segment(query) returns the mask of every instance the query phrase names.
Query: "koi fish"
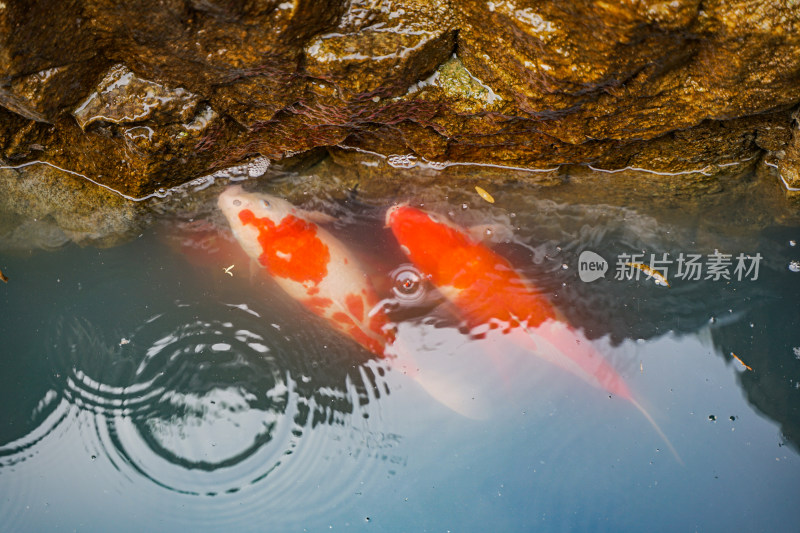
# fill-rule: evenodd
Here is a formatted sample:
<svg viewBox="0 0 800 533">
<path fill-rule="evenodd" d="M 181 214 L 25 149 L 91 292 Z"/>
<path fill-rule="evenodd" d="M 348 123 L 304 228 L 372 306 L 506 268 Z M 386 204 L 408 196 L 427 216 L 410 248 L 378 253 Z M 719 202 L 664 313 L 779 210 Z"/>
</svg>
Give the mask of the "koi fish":
<svg viewBox="0 0 800 533">
<path fill-rule="evenodd" d="M 386 348 L 394 339 L 388 327 L 388 320 L 378 305 L 379 299 L 364 270 L 341 242 L 314 222 L 314 214 L 302 210 L 282 199 L 269 195 L 246 192 L 241 186 L 232 186 L 225 190 L 218 199 L 218 205 L 228 222 L 239 245 L 266 270 L 283 290 L 315 314 L 323 318 L 337 330 L 354 340 L 371 352 L 382 357 Z"/>
<path fill-rule="evenodd" d="M 623 379 L 590 342 L 563 321 L 560 315 L 545 297 L 540 293 L 504 258 L 473 238 L 465 231 L 424 211 L 405 205 L 391 207 L 386 214 L 386 225 L 390 228 L 406 256 L 460 311 L 472 330 L 482 327 L 504 327 L 503 331 L 524 333 L 515 337 L 541 357 L 593 385 L 630 402 L 643 414 L 680 462 L 677 452 L 651 416 L 639 403 Z"/>
</svg>

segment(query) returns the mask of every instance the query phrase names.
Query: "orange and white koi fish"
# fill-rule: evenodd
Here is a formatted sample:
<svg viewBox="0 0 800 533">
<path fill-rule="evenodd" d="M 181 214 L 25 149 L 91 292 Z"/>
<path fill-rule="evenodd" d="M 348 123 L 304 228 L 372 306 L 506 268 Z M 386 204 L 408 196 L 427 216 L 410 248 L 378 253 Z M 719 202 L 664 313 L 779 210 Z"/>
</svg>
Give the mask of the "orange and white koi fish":
<svg viewBox="0 0 800 533">
<path fill-rule="evenodd" d="M 334 328 L 348 336 L 376 355 L 383 356 L 386 348 L 393 340 L 386 316 L 378 306 L 379 299 L 364 270 L 341 242 L 311 220 L 312 214 L 297 208 L 285 200 L 269 195 L 247 192 L 240 186 L 232 186 L 225 190 L 218 199 L 218 206 L 226 217 L 236 239 L 246 253 L 264 267 L 282 289 L 317 315 L 326 319 Z"/>
<path fill-rule="evenodd" d="M 525 333 L 517 336 L 523 344 L 532 348 L 536 354 L 574 374 L 589 383 L 630 402 L 645 416 L 679 461 L 678 454 L 649 413 L 640 405 L 623 379 L 590 342 L 564 322 L 545 296 L 541 294 L 503 258 L 461 229 L 426 212 L 407 205 L 390 207 L 386 215 L 386 222 L 409 259 L 461 312 L 471 328 L 501 324 L 506 330 Z"/>
</svg>

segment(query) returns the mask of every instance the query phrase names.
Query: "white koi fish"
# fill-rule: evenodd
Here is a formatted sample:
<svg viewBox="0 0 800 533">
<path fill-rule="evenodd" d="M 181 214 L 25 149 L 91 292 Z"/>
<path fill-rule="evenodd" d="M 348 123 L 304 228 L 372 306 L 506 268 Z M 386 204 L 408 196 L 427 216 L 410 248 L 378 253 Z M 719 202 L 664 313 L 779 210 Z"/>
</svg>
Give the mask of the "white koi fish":
<svg viewBox="0 0 800 533">
<path fill-rule="evenodd" d="M 378 306 L 379 299 L 363 268 L 339 240 L 312 221 L 313 215 L 297 208 L 285 200 L 269 195 L 247 192 L 240 186 L 232 186 L 225 190 L 218 199 L 218 206 L 226 217 L 236 239 L 247 254 L 258 262 L 290 296 L 304 304 L 308 309 L 326 320 L 336 329 L 357 342 L 374 354 L 383 357 L 387 346 L 394 340 L 386 315 Z"/>
</svg>

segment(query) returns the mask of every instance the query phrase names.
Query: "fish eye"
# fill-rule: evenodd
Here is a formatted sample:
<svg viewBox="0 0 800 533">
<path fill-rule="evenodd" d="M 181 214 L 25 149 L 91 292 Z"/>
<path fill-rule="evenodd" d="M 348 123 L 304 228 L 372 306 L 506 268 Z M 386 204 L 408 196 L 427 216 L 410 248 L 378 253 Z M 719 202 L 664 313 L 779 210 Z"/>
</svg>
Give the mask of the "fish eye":
<svg viewBox="0 0 800 533">
<path fill-rule="evenodd" d="M 236 199 L 232 202 L 234 206 L 239 206 L 241 205 L 241 201 L 238 199 Z"/>
<path fill-rule="evenodd" d="M 262 205 L 266 208 L 270 208 L 271 206 L 269 201 L 265 199 L 262 199 Z"/>
</svg>

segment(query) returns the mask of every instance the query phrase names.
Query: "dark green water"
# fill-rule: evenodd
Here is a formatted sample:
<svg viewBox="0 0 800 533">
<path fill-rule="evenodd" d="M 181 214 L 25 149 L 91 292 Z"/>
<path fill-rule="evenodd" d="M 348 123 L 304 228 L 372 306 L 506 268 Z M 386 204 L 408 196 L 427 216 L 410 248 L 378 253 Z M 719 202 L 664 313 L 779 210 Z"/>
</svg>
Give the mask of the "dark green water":
<svg viewBox="0 0 800 533">
<path fill-rule="evenodd" d="M 800 256 L 800 225 L 741 230 L 732 210 L 729 224 L 709 226 L 675 212 L 652 213 L 644 206 L 568 205 L 531 192 L 518 199 L 514 212 L 503 209 L 503 190 L 493 190 L 498 203 L 450 201 L 441 189 L 413 199 L 463 225 L 493 223 L 497 250 L 528 276 L 615 366 L 679 452 L 681 464 L 637 409 L 536 358 L 497 332 L 477 340 L 460 331 L 458 321 L 431 291 L 397 313 L 400 340 L 419 368 L 417 377 L 407 376 L 399 362 L 377 359 L 329 329 L 246 263 L 226 264 L 181 241 L 198 243 L 200 232 L 184 232 L 199 220 L 224 228 L 210 193 L 197 210 L 178 219 L 163 214 L 127 244 L 105 249 L 66 244 L 54 250 L 0 250 L 0 268 L 10 279 L 0 286 L 0 406 L 0 513 L 3 531 L 632 531 L 786 531 L 800 524 L 800 272 L 792 271 Z M 382 221 L 383 210 L 393 199 L 336 202 L 325 198 L 309 201 L 339 218 L 330 228 L 373 270 L 379 291 L 391 298 L 391 273 L 405 262 Z M 646 280 L 615 279 L 619 254 L 653 253 L 676 260 L 680 254 L 699 254 L 705 266 L 714 250 L 733 256 L 728 279 L 680 279 L 672 263 L 669 289 Z M 609 261 L 607 276 L 590 283 L 579 280 L 579 254 L 589 249 Z M 736 280 L 735 257 L 761 254 L 757 280 L 752 272 Z M 272 190 L 270 183 L 250 183 L 251 188 Z"/>
</svg>

